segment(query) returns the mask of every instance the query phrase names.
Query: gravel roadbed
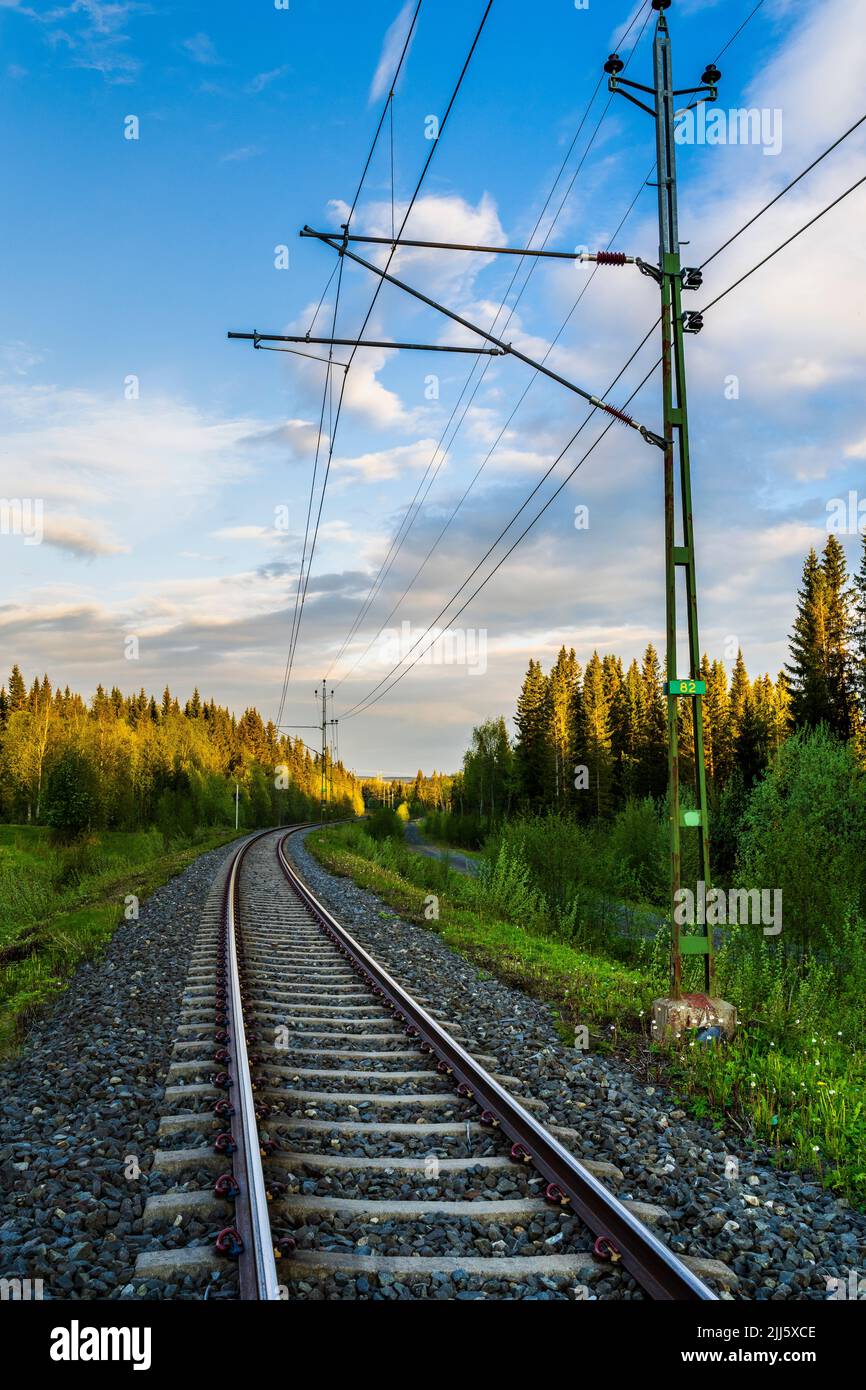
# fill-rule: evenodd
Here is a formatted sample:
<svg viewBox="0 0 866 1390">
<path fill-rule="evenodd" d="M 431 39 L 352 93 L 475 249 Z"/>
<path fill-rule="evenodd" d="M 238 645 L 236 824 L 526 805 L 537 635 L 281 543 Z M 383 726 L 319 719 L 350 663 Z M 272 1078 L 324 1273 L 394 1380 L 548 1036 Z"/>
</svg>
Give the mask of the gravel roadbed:
<svg viewBox="0 0 866 1390">
<path fill-rule="evenodd" d="M 675 1253 L 723 1260 L 738 1276 L 735 1298 L 779 1301 L 828 1298 L 828 1279 L 848 1280 L 850 1270 L 863 1270 L 866 1259 L 866 1215 L 819 1186 L 811 1176 L 778 1168 L 731 1133 L 717 1133 L 685 1113 L 664 1086 L 646 1086 L 622 1059 L 593 1053 L 577 1053 L 562 1044 L 548 1006 L 486 975 L 449 948 L 431 928 L 402 921 L 375 895 L 323 869 L 304 845 L 304 831 L 288 840 L 290 856 L 309 886 L 338 919 L 411 993 L 431 998 L 447 1018 L 459 1022 L 484 1052 L 497 1057 L 500 1071 L 522 1078 L 529 1094 L 547 1103 L 546 1123 L 574 1127 L 581 1137 L 574 1148 L 579 1157 L 611 1160 L 625 1174 L 616 1195 L 661 1205 L 669 1215 L 664 1234 Z"/>
<path fill-rule="evenodd" d="M 164 1178 L 148 1176 L 164 1103 L 163 1092 L 191 951 L 198 933 L 202 908 L 230 846 L 204 854 L 142 903 L 139 920 L 121 923 L 105 950 L 79 967 L 66 991 L 30 1032 L 18 1056 L 0 1068 L 0 1277 L 41 1279 L 44 1299 L 94 1299 L 129 1295 L 136 1254 L 148 1243 L 140 1222 L 147 1194 L 164 1188 Z"/>
</svg>

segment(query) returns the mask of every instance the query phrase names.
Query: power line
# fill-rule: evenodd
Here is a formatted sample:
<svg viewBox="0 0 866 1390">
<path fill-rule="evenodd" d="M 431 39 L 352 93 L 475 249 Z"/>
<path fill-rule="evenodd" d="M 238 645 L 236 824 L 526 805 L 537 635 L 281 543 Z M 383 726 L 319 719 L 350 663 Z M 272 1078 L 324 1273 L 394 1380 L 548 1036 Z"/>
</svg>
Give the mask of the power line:
<svg viewBox="0 0 866 1390">
<path fill-rule="evenodd" d="M 489 369 L 489 361 L 478 378 L 451 437 L 449 445 L 443 452 L 423 495 L 418 499 L 455 417 L 479 364 L 474 364 L 461 391 L 406 513 L 363 603 L 329 669 L 329 673 L 340 660 L 345 650 L 373 603 L 406 540 L 437 477 Z M 538 257 L 544 250 L 580 172 L 591 150 L 611 103 L 609 99 L 581 157 L 542 241 L 541 248 L 531 250 L 531 245 L 582 131 L 603 81 L 603 76 L 597 82 L 569 147 L 557 173 L 525 248 L 515 252 L 521 259 L 508 285 L 499 308 L 491 324 L 492 331 L 505 308 L 508 297 L 522 268 L 523 258 Z M 410 584 L 353 665 L 337 684 L 342 684 L 358 666 L 412 586 L 432 553 L 432 549 Z M 433 546 L 434 550 L 456 514 L 459 510 L 498 443 L 497 439 Z M 536 269 L 533 261 L 501 331 L 507 329 Z M 541 361 L 545 362 L 595 275 L 595 269 Z M 622 36 L 620 43 L 625 41 L 649 1 L 645 0 L 643 4 L 636 10 Z M 627 66 L 639 43 L 651 15 L 648 9 L 644 22 L 626 61 Z M 499 437 L 499 439 L 519 407 L 536 377 L 536 372 L 522 395 Z M 624 219 L 611 242 L 623 225 Z"/>
<path fill-rule="evenodd" d="M 356 350 L 354 347 L 344 368 L 337 408 L 330 433 L 328 454 L 307 569 L 299 604 L 296 608 L 297 618 L 293 623 L 293 630 L 279 714 L 277 722 L 281 720 L 299 634 L 316 545 L 324 501 L 349 370 L 354 360 Z M 494 0 L 488 0 L 484 13 L 440 124 L 439 131 L 440 138 L 457 97 Z M 421 174 L 403 219 L 400 232 L 404 229 L 417 197 L 439 142 L 438 138 L 433 144 L 422 169 Z M 359 336 L 362 337 L 371 316 L 383 283 L 380 279 L 364 320 Z M 347 220 L 347 227 L 354 211 L 375 146 L 374 141 Z M 407 51 L 411 32 L 411 28 L 400 57 L 395 78 L 395 83 Z M 316 452 L 317 458 L 320 446 L 324 409 L 319 428 L 319 441 Z M 325 397 L 329 388 L 331 370 L 329 366 L 325 388 Z M 335 302 L 333 334 L 336 327 L 337 302 Z M 420 6 L 420 0 L 413 17 L 412 29 Z M 377 137 L 385 116 L 384 110 L 377 131 Z M 392 248 L 387 264 L 391 263 L 394 253 Z M 393 81 L 389 93 L 389 100 L 394 87 Z M 341 267 L 339 285 L 342 273 L 342 256 Z"/>
<path fill-rule="evenodd" d="M 501 428 L 497 437 L 441 529 L 409 583 L 359 657 L 341 681 L 347 679 L 363 660 L 370 648 L 390 621 L 416 583 L 431 557 L 450 527 L 499 444 L 537 378 L 537 372 L 530 379 L 510 414 Z M 553 350 L 598 271 L 597 265 L 593 270 L 552 341 L 544 359 Z M 645 185 L 644 179 L 634 196 L 630 205 L 608 243 L 608 248 L 612 245 L 633 209 Z"/>
<path fill-rule="evenodd" d="M 278 725 L 282 720 L 292 669 L 309 576 L 309 569 L 304 577 L 310 524 L 322 438 L 324 414 L 330 388 L 333 352 L 333 345 L 329 350 L 328 367 L 325 379 L 311 482 L 302 553 L 287 656 L 277 720 Z M 332 332 L 335 331 L 341 290 L 343 265 L 340 261 L 332 322 Z"/>
<path fill-rule="evenodd" d="M 389 88 L 388 94 L 379 119 L 347 219 L 346 228 L 350 224 L 377 146 L 384 123 L 390 108 L 391 112 L 392 155 L 392 191 L 393 189 L 393 100 L 397 83 L 412 39 L 423 0 L 418 0 Z M 336 271 L 336 265 L 329 277 L 310 326 L 309 332 L 311 335 Z"/>
<path fill-rule="evenodd" d="M 724 54 L 762 6 L 765 0 L 758 0 L 758 2 L 716 56 L 715 63 L 717 64 L 719 60 Z"/>
<path fill-rule="evenodd" d="M 587 450 L 557 487 L 538 512 L 499 560 L 494 567 L 451 617 L 450 623 L 459 618 L 468 606 L 496 573 L 568 483 L 612 427 L 615 421 L 611 418 Z M 439 639 L 437 635 L 423 652 L 419 653 L 415 660 L 398 675 L 393 682 L 374 699 L 367 698 L 342 717 L 345 719 L 366 711 L 390 692 Z M 630 404 L 657 369 L 663 359 L 659 358 L 653 365 L 625 402 L 626 405 Z M 575 433 L 555 462 L 559 462 L 576 437 Z"/>
<path fill-rule="evenodd" d="M 454 594 L 443 607 L 406 654 L 369 693 L 354 705 L 343 717 L 347 718 L 359 712 L 373 694 L 386 683 L 406 658 L 423 639 L 427 632 L 438 623 L 491 554 L 535 496 L 590 420 L 598 407 L 593 406 L 570 439 L 529 493 L 516 513 L 512 517 Z M 631 354 L 606 391 L 605 396 L 614 388 L 655 330 L 660 320 L 657 318 Z M 626 404 L 633 399 L 634 392 Z"/>
<path fill-rule="evenodd" d="M 773 250 L 759 261 L 718 295 L 700 312 L 704 313 L 717 304 L 731 292 L 772 259 L 824 216 L 828 212 L 834 208 L 866 181 L 866 175 L 865 174 Z"/>
<path fill-rule="evenodd" d="M 701 264 L 700 268 L 703 269 L 754 223 L 847 138 L 866 120 L 866 114 L 864 114 L 779 192 L 734 233 L 705 260 Z"/>
</svg>

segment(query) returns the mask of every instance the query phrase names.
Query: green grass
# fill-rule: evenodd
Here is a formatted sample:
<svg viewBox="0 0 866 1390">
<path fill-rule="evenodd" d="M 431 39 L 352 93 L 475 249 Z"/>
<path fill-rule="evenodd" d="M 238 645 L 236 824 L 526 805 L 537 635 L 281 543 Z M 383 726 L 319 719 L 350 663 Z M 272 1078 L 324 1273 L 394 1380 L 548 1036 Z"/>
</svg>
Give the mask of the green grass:
<svg viewBox="0 0 866 1390">
<path fill-rule="evenodd" d="M 306 843 L 324 867 L 375 893 L 400 916 L 436 931 L 450 947 L 497 977 L 551 1003 L 563 1037 L 570 1042 L 577 1024 L 589 1026 L 594 1048 L 609 1045 L 606 1025 L 615 1025 L 617 1045 L 677 1090 L 694 1115 L 727 1132 L 737 1132 L 745 1146 L 769 1147 L 782 1164 L 810 1171 L 824 1184 L 863 1206 L 866 1200 L 866 1056 L 855 1028 L 849 1038 L 804 1016 L 796 1025 L 773 1029 L 750 1020 L 731 1044 L 723 1047 L 686 1040 L 662 1050 L 650 1042 L 651 1000 L 667 990 L 665 941 L 645 950 L 642 962 L 627 965 L 600 952 L 581 949 L 556 935 L 530 888 L 518 882 L 504 884 L 505 892 L 449 869 L 446 863 L 417 855 L 398 843 L 375 843 L 359 825 L 314 832 Z M 428 918 L 431 893 L 438 898 L 439 920 Z"/>
<path fill-rule="evenodd" d="M 4 825 L 0 827 L 0 1056 L 9 1053 L 23 1037 L 30 1022 L 64 989 L 78 964 L 104 947 L 124 917 L 127 896 L 135 895 L 142 902 L 153 890 L 184 869 L 201 854 L 235 838 L 234 831 L 203 831 L 195 840 L 166 845 L 158 832 L 103 832 L 73 846 L 57 847 L 46 828 Z"/>
<path fill-rule="evenodd" d="M 635 1024 L 652 1003 L 652 982 L 645 973 L 582 951 L 553 937 L 527 931 L 523 926 L 484 909 L 474 881 L 447 868 L 446 863 L 419 856 L 399 846 L 379 846 L 355 827 L 315 832 L 307 837 L 307 845 L 325 867 L 377 894 L 402 917 L 431 927 L 451 947 L 501 979 L 520 985 L 528 992 L 553 1004 L 566 1036 L 579 1024 L 600 1028 L 608 1023 Z M 438 898 L 439 920 L 427 917 L 431 893 Z M 400 864 L 401 872 L 387 863 L 390 857 Z"/>
</svg>

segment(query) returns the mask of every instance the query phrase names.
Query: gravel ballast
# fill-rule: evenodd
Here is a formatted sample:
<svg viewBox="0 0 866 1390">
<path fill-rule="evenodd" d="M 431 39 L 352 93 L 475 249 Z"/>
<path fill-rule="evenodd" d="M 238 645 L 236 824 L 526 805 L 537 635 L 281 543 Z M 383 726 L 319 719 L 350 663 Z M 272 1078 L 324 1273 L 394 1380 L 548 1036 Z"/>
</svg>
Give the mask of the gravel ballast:
<svg viewBox="0 0 866 1390">
<path fill-rule="evenodd" d="M 163 1102 L 163 1091 L 190 954 L 199 930 L 202 908 L 230 848 L 225 846 L 205 854 L 142 902 L 138 921 L 123 921 L 102 954 L 80 965 L 67 990 L 30 1031 L 19 1054 L 0 1069 L 0 1277 L 41 1279 L 44 1299 L 96 1299 L 132 1295 L 131 1278 L 137 1252 L 147 1243 L 140 1220 L 150 1185 L 163 1186 L 165 1181 L 149 1174 Z"/>
</svg>

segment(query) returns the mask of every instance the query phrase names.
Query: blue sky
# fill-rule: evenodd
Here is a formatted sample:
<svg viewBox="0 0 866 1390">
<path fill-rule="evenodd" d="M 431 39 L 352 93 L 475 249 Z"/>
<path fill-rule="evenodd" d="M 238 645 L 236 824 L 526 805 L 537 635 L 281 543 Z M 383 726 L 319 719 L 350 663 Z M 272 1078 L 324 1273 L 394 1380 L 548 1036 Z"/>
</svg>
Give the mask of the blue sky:
<svg viewBox="0 0 866 1390">
<path fill-rule="evenodd" d="M 226 330 L 306 331 L 334 263 L 329 249 L 296 236 L 301 225 L 336 226 L 353 196 L 379 112 L 408 13 L 399 0 L 227 4 L 0 3 L 4 169 L 0 497 L 43 499 L 44 543 L 0 534 L 4 659 L 90 692 L 97 683 L 202 691 L 241 710 L 251 702 L 273 717 L 279 703 L 325 368 L 225 340 Z M 826 535 L 828 502 L 853 490 L 864 499 L 863 313 L 866 285 L 862 189 L 719 306 L 688 345 L 702 646 L 724 660 L 742 643 L 749 669 L 776 672 L 783 660 L 803 552 Z M 285 720 L 309 722 L 314 687 L 336 656 L 431 458 L 443 466 L 368 616 L 331 675 L 339 716 L 390 670 L 388 632 L 405 620 L 420 633 L 477 561 L 584 417 L 580 400 L 537 378 L 452 526 L 384 633 L 345 679 L 410 579 L 532 377 L 522 363 L 481 360 L 486 375 L 446 456 L 436 449 L 475 360 L 460 355 L 358 353 L 347 386 Z M 486 665 L 418 665 L 384 701 L 341 726 L 341 752 L 362 772 L 457 766 L 473 723 L 511 709 L 530 655 L 549 663 L 561 643 L 631 656 L 663 635 L 660 454 L 617 426 L 458 623 L 486 632 Z M 566 0 L 496 0 L 405 235 L 517 245 L 529 237 L 593 92 L 601 64 L 638 10 L 622 56 L 641 32 L 646 7 Z M 775 155 L 756 144 L 678 147 L 684 260 L 698 262 L 863 112 L 864 0 L 768 0 L 721 60 L 720 108 L 764 107 L 782 136 Z M 542 222 L 543 236 L 602 115 L 601 124 L 549 238 L 551 247 L 604 246 L 648 175 L 653 153 L 651 120 L 601 89 Z M 429 152 L 424 120 L 443 111 L 484 6 L 479 1 L 425 0 L 394 106 L 397 216 Z M 549 360 L 590 391 L 604 391 L 658 312 L 654 282 L 627 268 L 597 273 Z M 860 131 L 708 268 L 698 309 L 865 170 Z M 510 258 L 400 251 L 394 271 L 485 327 L 494 320 L 517 264 Z M 537 265 L 504 336 L 541 357 L 591 274 L 567 261 Z M 754 4 L 676 0 L 669 12 L 678 84 L 691 86 Z M 441 317 L 385 287 L 367 330 L 372 337 L 464 342 Z M 390 143 L 385 133 L 355 214 L 356 231 L 387 233 L 391 222 Z M 655 190 L 643 188 L 616 247 L 656 259 Z M 356 334 L 375 288 L 370 272 L 346 267 L 337 332 Z M 653 428 L 661 418 L 657 376 L 634 401 L 633 412 Z M 649 81 L 652 22 L 641 36 L 629 73 Z M 655 360 L 649 343 L 612 399 L 622 401 Z M 574 529 L 574 506 L 589 507 L 589 529 Z M 332 283 L 318 324 L 325 332 L 334 305 Z M 854 564 L 860 543 L 853 531 L 841 537 Z M 289 269 L 274 268 L 279 245 L 289 245 Z M 139 139 L 123 138 L 128 116 L 138 117 Z M 578 441 L 589 445 L 602 426 L 593 420 Z M 279 507 L 288 507 L 289 531 L 274 526 Z"/>
</svg>

